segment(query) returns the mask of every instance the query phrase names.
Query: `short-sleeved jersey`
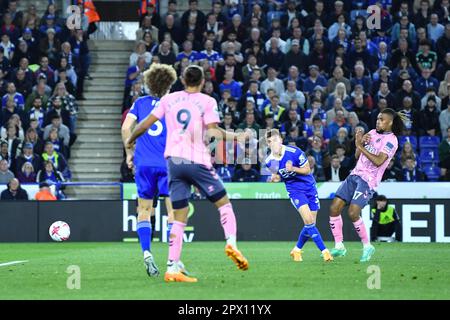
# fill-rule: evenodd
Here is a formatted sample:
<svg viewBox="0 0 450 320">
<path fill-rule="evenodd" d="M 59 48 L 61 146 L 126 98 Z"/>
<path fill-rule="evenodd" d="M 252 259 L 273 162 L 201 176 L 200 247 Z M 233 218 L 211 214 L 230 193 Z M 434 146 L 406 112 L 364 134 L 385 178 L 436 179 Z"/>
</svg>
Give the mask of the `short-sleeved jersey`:
<svg viewBox="0 0 450 320">
<path fill-rule="evenodd" d="M 166 168 L 166 162 L 164 158 L 164 153 L 166 142 L 166 126 L 164 121 L 160 120 L 155 123 L 148 131 L 137 139 L 134 160 L 135 166 L 146 166 Z M 145 119 L 159 103 L 159 99 L 151 96 L 145 96 L 137 99 L 132 106 L 127 116 L 135 119 L 138 123 Z"/>
<path fill-rule="evenodd" d="M 202 164 L 209 168 L 212 166 L 210 153 L 204 141 L 207 129 L 207 125 L 220 122 L 216 99 L 201 93 L 189 93 L 185 91 L 179 91 L 167 95 L 162 98 L 157 108 L 151 113 L 159 119 L 164 119 L 167 127 L 167 135 L 165 157 L 177 157 L 185 159 L 198 164 Z"/>
<path fill-rule="evenodd" d="M 291 161 L 293 166 L 298 167 L 304 167 L 308 161 L 307 157 L 303 151 L 299 148 L 291 146 L 283 146 L 282 154 L 281 158 L 277 158 L 272 154 L 268 156 L 265 162 L 266 165 L 272 173 L 280 175 L 286 186 L 286 190 L 290 193 L 299 191 L 304 192 L 310 192 L 316 189 L 316 182 L 312 174 L 304 175 L 293 172 L 288 172 L 286 169 L 286 162 Z"/>
<path fill-rule="evenodd" d="M 351 174 L 360 176 L 363 180 L 367 182 L 370 188 L 373 190 L 378 186 L 389 163 L 396 153 L 398 146 L 398 141 L 396 136 L 392 133 L 377 133 L 375 129 L 368 131 L 371 137 L 370 142 L 364 148 L 371 153 L 377 155 L 382 152 L 388 155 L 388 159 L 380 166 L 378 167 L 374 164 L 363 154 L 361 154 L 354 169 Z"/>
</svg>

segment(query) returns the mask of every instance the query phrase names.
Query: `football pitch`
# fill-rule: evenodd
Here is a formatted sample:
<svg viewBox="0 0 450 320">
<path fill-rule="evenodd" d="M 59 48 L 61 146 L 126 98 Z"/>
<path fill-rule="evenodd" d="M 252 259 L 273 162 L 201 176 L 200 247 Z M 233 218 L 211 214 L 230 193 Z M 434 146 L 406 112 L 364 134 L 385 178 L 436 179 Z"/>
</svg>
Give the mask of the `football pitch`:
<svg viewBox="0 0 450 320">
<path fill-rule="evenodd" d="M 358 263 L 362 251 L 360 243 L 346 243 L 348 252 L 346 257 L 337 258 L 331 263 L 323 263 L 319 252 L 312 243 L 307 243 L 303 262 L 292 262 L 289 253 L 295 242 L 240 242 L 239 247 L 249 260 L 250 266 L 248 271 L 239 271 L 224 253 L 224 242 L 203 242 L 185 243 L 182 259 L 189 271 L 199 279 L 199 283 L 165 283 L 163 277 L 167 255 L 167 243 L 152 243 L 152 250 L 162 274 L 156 278 L 149 278 L 144 270 L 139 243 L 65 243 L 6 243 L 0 244 L 0 299 L 103 299 L 154 299 L 175 300 L 276 299 L 391 299 L 450 299 L 450 252 L 448 244 L 423 244 L 375 243 L 376 252 L 371 261 L 365 264 Z M 9 265 L 3 264 L 14 261 L 28 261 Z M 79 279 L 80 289 L 73 288 Z"/>
</svg>

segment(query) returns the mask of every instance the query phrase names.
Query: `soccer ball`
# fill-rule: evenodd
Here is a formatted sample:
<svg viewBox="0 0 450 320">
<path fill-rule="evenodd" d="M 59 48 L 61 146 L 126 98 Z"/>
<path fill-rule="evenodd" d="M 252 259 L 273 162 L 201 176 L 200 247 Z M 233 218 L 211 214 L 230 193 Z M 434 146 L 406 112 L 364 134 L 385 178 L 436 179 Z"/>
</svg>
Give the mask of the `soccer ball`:
<svg viewBox="0 0 450 320">
<path fill-rule="evenodd" d="M 59 242 L 68 240 L 70 235 L 70 229 L 69 225 L 65 222 L 61 221 L 56 221 L 50 226 L 49 230 L 49 234 L 52 239 Z"/>
</svg>

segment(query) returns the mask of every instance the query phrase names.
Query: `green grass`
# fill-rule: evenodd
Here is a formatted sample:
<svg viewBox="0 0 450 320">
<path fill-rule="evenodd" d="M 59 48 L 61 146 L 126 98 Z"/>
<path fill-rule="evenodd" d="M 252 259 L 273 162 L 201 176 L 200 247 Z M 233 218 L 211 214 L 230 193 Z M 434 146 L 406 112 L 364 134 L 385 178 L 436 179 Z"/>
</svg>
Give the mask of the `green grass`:
<svg viewBox="0 0 450 320">
<path fill-rule="evenodd" d="M 369 264 L 359 264 L 361 245 L 357 243 L 347 243 L 348 255 L 325 265 L 313 243 L 307 243 L 303 263 L 292 262 L 289 255 L 293 242 L 240 242 L 240 250 L 249 258 L 250 268 L 245 272 L 239 271 L 223 252 L 224 242 L 201 242 L 184 244 L 183 261 L 188 269 L 198 277 L 199 283 L 164 283 L 163 276 L 167 254 L 167 244 L 153 243 L 153 252 L 163 274 L 157 278 L 149 278 L 144 269 L 139 245 L 135 243 L 67 243 L 0 244 L 0 263 L 18 260 L 30 260 L 26 263 L 0 268 L 0 299 L 232 299 L 450 299 L 450 252 L 448 244 L 410 244 L 392 243 L 374 244 L 377 250 Z M 69 265 L 78 265 L 81 271 L 81 289 L 70 290 L 65 286 L 69 275 L 66 271 Z M 368 290 L 367 285 L 369 265 L 379 266 L 381 273 L 381 289 Z"/>
</svg>

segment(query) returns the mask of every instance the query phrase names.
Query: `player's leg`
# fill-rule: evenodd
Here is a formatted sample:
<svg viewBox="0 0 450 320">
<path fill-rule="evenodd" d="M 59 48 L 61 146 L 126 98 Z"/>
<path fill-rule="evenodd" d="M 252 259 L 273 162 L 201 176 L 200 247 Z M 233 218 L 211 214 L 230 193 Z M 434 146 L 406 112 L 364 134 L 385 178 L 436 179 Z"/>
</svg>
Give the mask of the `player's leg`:
<svg viewBox="0 0 450 320">
<path fill-rule="evenodd" d="M 188 217 L 189 205 L 188 201 L 190 194 L 190 184 L 184 178 L 184 172 L 190 169 L 182 164 L 173 162 L 172 159 L 168 159 L 170 197 L 172 204 L 174 218 L 169 240 L 169 252 L 167 266 L 167 270 L 165 274 L 165 282 L 197 282 L 196 278 L 189 277 L 182 273 L 179 268 L 179 263 L 182 250 L 184 230 L 187 223 Z"/>
<path fill-rule="evenodd" d="M 329 222 L 330 226 L 335 242 L 335 248 L 331 249 L 331 253 L 334 257 L 341 256 L 345 256 L 347 251 L 343 243 L 343 222 L 341 214 L 343 210 L 347 203 L 350 203 L 354 192 L 355 184 L 352 178 L 353 176 L 349 175 L 343 182 L 338 189 L 330 207 L 330 215 Z"/>
<path fill-rule="evenodd" d="M 209 168 L 202 165 L 196 165 L 191 176 L 194 185 L 202 191 L 206 196 L 208 200 L 215 204 L 220 214 L 220 220 L 223 228 L 226 241 L 225 253 L 237 266 L 241 270 L 248 270 L 248 261 L 237 248 L 237 227 L 235 214 L 233 208 L 223 184 L 220 178 L 213 167 Z"/>
<path fill-rule="evenodd" d="M 144 265 L 149 276 L 155 276 L 159 275 L 159 271 L 154 260 L 151 250 L 151 238 L 152 234 L 151 215 L 153 204 L 153 198 L 155 193 L 156 185 L 155 181 L 152 180 L 152 175 L 151 168 L 137 166 L 136 169 L 135 178 L 138 191 L 138 204 L 137 231 L 144 258 Z"/>
<path fill-rule="evenodd" d="M 375 251 L 375 248 L 371 245 L 368 233 L 365 226 L 364 222 L 361 216 L 361 212 L 363 208 L 367 205 L 371 198 L 373 194 L 373 192 L 365 181 L 359 177 L 355 175 L 355 180 L 357 185 L 349 207 L 348 213 L 351 220 L 357 233 L 360 238 L 363 245 L 363 253 L 360 261 L 363 262 L 369 261 L 371 257 Z"/>
<path fill-rule="evenodd" d="M 165 169 L 160 171 L 160 173 L 158 181 L 158 187 L 160 196 L 165 198 L 165 204 L 168 217 L 167 226 L 167 239 L 169 239 L 170 233 L 173 223 L 174 217 L 172 205 L 169 196 L 169 188 L 167 170 Z"/>
<path fill-rule="evenodd" d="M 221 224 L 223 228 L 226 241 L 225 252 L 228 257 L 237 265 L 238 269 L 243 270 L 248 270 L 248 261 L 243 255 L 237 248 L 237 228 L 236 219 L 233 208 L 224 188 L 224 193 L 219 193 L 223 196 L 218 200 L 216 200 L 217 196 L 208 197 L 211 202 L 214 202 L 215 206 L 219 209 Z"/>
</svg>

